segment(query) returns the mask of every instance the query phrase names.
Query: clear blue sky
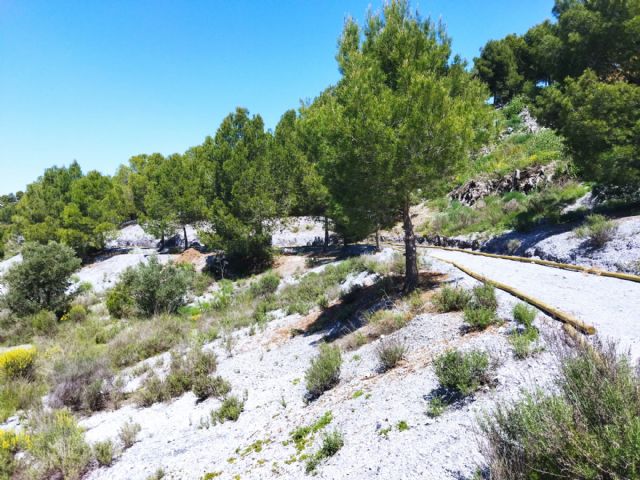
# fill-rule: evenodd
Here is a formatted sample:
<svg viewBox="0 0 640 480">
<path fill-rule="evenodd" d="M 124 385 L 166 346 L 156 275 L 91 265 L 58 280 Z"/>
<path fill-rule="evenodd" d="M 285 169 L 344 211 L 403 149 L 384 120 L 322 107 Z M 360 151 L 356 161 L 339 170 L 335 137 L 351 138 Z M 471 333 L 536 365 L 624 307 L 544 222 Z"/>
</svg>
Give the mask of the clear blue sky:
<svg viewBox="0 0 640 480">
<path fill-rule="evenodd" d="M 268 128 L 273 128 L 284 110 L 297 107 L 300 99 L 310 99 L 338 79 L 335 59 L 336 43 L 346 16 L 350 15 L 361 21 L 370 5 L 377 10 L 382 1 L 356 0 L 207 0 L 75 0 L 0 0 L 0 194 L 22 189 L 48 166 L 68 164 L 76 158 L 85 170 L 95 169 L 111 174 L 133 154 L 157 152 L 166 153 L 181 152 L 214 133 L 221 120 L 238 105 L 262 115 Z M 553 0 L 414 0 L 412 4 L 424 16 L 443 19 L 453 40 L 454 51 L 471 60 L 487 40 L 525 31 L 533 24 L 550 17 Z"/>
</svg>

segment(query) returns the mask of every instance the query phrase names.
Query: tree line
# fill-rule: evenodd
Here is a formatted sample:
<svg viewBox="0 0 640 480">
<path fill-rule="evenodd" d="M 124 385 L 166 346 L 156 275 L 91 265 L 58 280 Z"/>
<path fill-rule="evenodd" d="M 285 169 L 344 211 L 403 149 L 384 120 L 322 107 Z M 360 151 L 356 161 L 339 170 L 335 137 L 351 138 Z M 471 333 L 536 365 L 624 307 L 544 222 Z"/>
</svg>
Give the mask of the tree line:
<svg viewBox="0 0 640 480">
<path fill-rule="evenodd" d="M 240 107 L 224 119 L 213 137 L 179 155 L 137 155 L 110 177 L 94 171 L 84 174 L 77 163 L 49 169 L 23 193 L 1 202 L 0 213 L 4 238 L 17 233 L 27 241 L 46 242 L 53 239 L 71 246 L 82 257 L 102 249 L 111 232 L 124 220 L 136 220 L 149 232 L 162 239 L 180 229 L 188 246 L 186 224 L 204 224 L 202 237 L 208 248 L 224 250 L 235 269 L 261 269 L 271 261 L 271 235 L 276 218 L 289 215 L 324 216 L 346 242 L 357 241 L 399 221 L 403 223 L 406 254 L 406 290 L 414 289 L 418 280 L 415 235 L 408 209 L 415 199 L 443 194 L 473 157 L 472 153 L 496 135 L 495 108 L 518 96 L 526 96 L 544 123 L 561 131 L 584 176 L 608 184 L 637 185 L 640 100 L 638 46 L 640 22 L 639 0 L 557 0 L 554 9 L 555 21 L 536 25 L 523 36 L 512 35 L 486 44 L 472 68 L 451 52 L 451 41 L 442 25 L 420 17 L 404 0 L 391 0 L 377 12 L 370 12 L 362 26 L 350 19 L 345 22 L 336 57 L 342 78 L 311 101 L 284 113 L 274 130 L 266 130 L 262 118 Z"/>
</svg>

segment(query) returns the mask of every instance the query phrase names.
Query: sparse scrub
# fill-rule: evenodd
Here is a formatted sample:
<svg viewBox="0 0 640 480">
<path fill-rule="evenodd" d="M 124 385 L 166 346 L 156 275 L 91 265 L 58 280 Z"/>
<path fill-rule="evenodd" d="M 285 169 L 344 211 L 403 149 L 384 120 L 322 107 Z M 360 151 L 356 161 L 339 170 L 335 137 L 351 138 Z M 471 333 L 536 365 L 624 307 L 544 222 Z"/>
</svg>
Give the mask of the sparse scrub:
<svg viewBox="0 0 640 480">
<path fill-rule="evenodd" d="M 513 315 L 514 319 L 523 329 L 512 332 L 510 337 L 510 341 L 513 347 L 516 358 L 522 359 L 527 357 L 533 353 L 532 344 L 539 338 L 539 332 L 533 325 L 536 315 L 536 310 L 523 303 L 518 303 L 513 310 Z"/>
<path fill-rule="evenodd" d="M 31 328 L 33 333 L 43 335 L 54 335 L 58 327 L 58 320 L 56 315 L 52 312 L 45 310 L 41 310 L 41 311 L 27 317 L 27 321 Z"/>
<path fill-rule="evenodd" d="M 389 334 L 406 326 L 409 320 L 409 316 L 407 313 L 390 310 L 378 310 L 368 317 L 368 321 L 374 331 L 374 335 L 377 336 Z"/>
<path fill-rule="evenodd" d="M 376 351 L 381 368 L 382 371 L 386 371 L 395 367 L 405 356 L 407 349 L 405 344 L 398 340 L 384 341 L 377 347 Z"/>
<path fill-rule="evenodd" d="M 475 330 L 483 330 L 493 324 L 497 323 L 498 319 L 494 311 L 490 309 L 482 307 L 468 307 L 464 312 L 464 321 L 469 324 L 470 327 Z"/>
<path fill-rule="evenodd" d="M 587 240 L 592 247 L 596 248 L 603 248 L 607 243 L 613 239 L 617 230 L 617 226 L 615 222 L 599 214 L 588 215 L 584 225 L 576 229 L 575 233 L 578 238 L 582 238 Z"/>
<path fill-rule="evenodd" d="M 41 398 L 46 392 L 46 386 L 37 381 L 19 378 L 13 380 L 3 379 L 0 383 L 0 423 L 19 410 L 27 410 L 41 406 Z"/>
<path fill-rule="evenodd" d="M 640 379 L 629 358 L 617 354 L 615 345 L 588 344 L 584 342 L 571 351 L 565 351 L 561 357 L 561 366 L 556 393 L 546 394 L 540 391 L 530 393 L 514 403 L 502 403 L 480 423 L 486 438 L 486 456 L 489 460 L 491 478 L 515 480 L 537 478 L 584 478 L 592 479 L 637 478 L 640 461 L 640 446 L 637 433 L 640 414 Z"/>
<path fill-rule="evenodd" d="M 98 358 L 85 354 L 75 354 L 59 360 L 55 363 L 50 382 L 53 386 L 50 401 L 53 406 L 59 408 L 65 406 L 77 411 L 97 411 L 105 408 L 109 395 L 108 388 L 111 382 L 112 374 L 104 358 Z"/>
<path fill-rule="evenodd" d="M 55 478 L 59 476 L 67 480 L 76 480 L 80 478 L 86 469 L 91 459 L 92 454 L 91 449 L 84 439 L 82 431 L 69 411 L 65 410 L 41 411 L 30 417 L 28 423 L 28 429 L 31 439 L 28 450 L 35 461 L 33 468 L 39 478 Z"/>
<path fill-rule="evenodd" d="M 483 284 L 483 285 L 475 287 L 472 292 L 473 294 L 473 306 L 475 307 L 487 309 L 495 312 L 498 305 L 495 293 L 495 287 L 488 283 Z"/>
<path fill-rule="evenodd" d="M 243 411 L 245 402 L 234 395 L 232 395 L 225 398 L 218 410 L 212 411 L 211 416 L 213 423 L 223 423 L 226 421 L 237 421 L 240 415 Z"/>
<path fill-rule="evenodd" d="M 68 322 L 79 323 L 85 321 L 87 317 L 87 312 L 86 308 L 82 305 L 72 305 L 68 311 L 60 320 L 64 322 Z"/>
<path fill-rule="evenodd" d="M 311 473 L 315 471 L 317 467 L 322 461 L 335 455 L 344 445 L 344 439 L 342 434 L 337 431 L 327 433 L 323 436 L 321 448 L 311 456 L 307 461 L 305 468 L 307 473 Z"/>
<path fill-rule="evenodd" d="M 455 350 L 451 350 L 436 358 L 434 362 L 434 369 L 437 377 L 442 387 L 454 393 L 464 396 L 470 395 L 481 385 L 486 382 L 486 377 L 489 364 L 489 358 L 486 353 L 475 350 L 467 352 L 462 352 Z"/>
<path fill-rule="evenodd" d="M 141 431 L 141 427 L 138 423 L 134 423 L 134 422 L 130 420 L 122 425 L 118 433 L 118 436 L 125 450 L 131 447 L 136 443 L 138 435 Z"/>
<path fill-rule="evenodd" d="M 445 285 L 433 297 L 433 302 L 438 312 L 444 313 L 454 311 L 460 311 L 465 309 L 470 304 L 472 296 L 468 290 L 460 287 L 452 287 L 448 285 Z"/>
<path fill-rule="evenodd" d="M 114 457 L 114 446 L 112 440 L 106 440 L 97 442 L 93 445 L 93 449 L 94 455 L 97 461 L 100 466 L 109 466 L 112 464 Z"/>
<path fill-rule="evenodd" d="M 305 374 L 307 394 L 310 399 L 314 399 L 320 396 L 324 392 L 334 387 L 339 381 L 342 362 L 342 357 L 339 347 L 322 344 L 319 348 L 319 354 L 311 360 L 311 364 Z"/>
<path fill-rule="evenodd" d="M 231 387 L 230 383 L 219 376 L 213 377 L 206 375 L 198 375 L 193 381 L 192 390 L 199 402 L 207 398 L 211 397 L 224 398 L 230 391 Z"/>
<path fill-rule="evenodd" d="M 251 284 L 249 289 L 250 293 L 254 298 L 263 297 L 274 294 L 276 291 L 280 283 L 280 277 L 277 273 L 273 271 L 269 271 L 262 275 L 258 280 Z"/>
<path fill-rule="evenodd" d="M 530 307 L 523 303 L 519 303 L 515 305 L 513 311 L 513 315 L 514 319 L 517 323 L 521 325 L 527 330 L 533 327 L 533 322 L 536 317 L 536 311 L 534 308 Z"/>
</svg>

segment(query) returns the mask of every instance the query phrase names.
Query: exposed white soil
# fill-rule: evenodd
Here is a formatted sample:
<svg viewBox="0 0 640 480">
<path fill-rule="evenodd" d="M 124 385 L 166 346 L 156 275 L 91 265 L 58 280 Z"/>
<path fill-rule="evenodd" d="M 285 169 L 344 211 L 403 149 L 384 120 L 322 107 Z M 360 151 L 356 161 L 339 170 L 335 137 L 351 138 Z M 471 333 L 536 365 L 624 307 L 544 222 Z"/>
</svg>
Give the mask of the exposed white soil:
<svg viewBox="0 0 640 480">
<path fill-rule="evenodd" d="M 570 313 L 586 323 L 594 326 L 601 337 L 617 341 L 622 352 L 629 350 L 635 359 L 640 358 L 640 323 L 637 316 L 640 311 L 640 283 L 554 268 L 533 264 L 480 256 L 460 252 L 435 249 L 429 249 L 428 254 L 434 258 L 452 260 L 490 279 L 507 284 L 565 312 Z"/>
<path fill-rule="evenodd" d="M 293 459 L 297 451 L 290 441 L 290 432 L 298 427 L 311 424 L 329 410 L 334 418 L 326 430 L 336 429 L 344 433 L 345 445 L 336 455 L 318 467 L 317 478 L 334 479 L 454 479 L 471 478 L 477 467 L 483 464 L 477 427 L 477 417 L 492 408 L 497 400 L 516 398 L 524 388 L 548 387 L 555 370 L 555 358 L 548 349 L 524 361 L 514 360 L 507 334 L 513 326 L 510 313 L 516 299 L 498 291 L 499 313 L 507 322 L 484 332 L 463 334 L 461 313 L 417 315 L 406 327 L 389 336 L 402 339 L 408 347 L 407 358 L 398 368 L 380 374 L 375 350 L 382 339 L 345 354 L 340 383 L 315 401 L 305 405 L 304 373 L 326 330 L 312 335 L 290 337 L 289 331 L 308 320 L 297 315 L 277 317 L 262 331 L 250 336 L 248 329 L 237 332 L 233 355 L 228 357 L 219 340 L 206 346 L 215 350 L 219 359 L 218 373 L 230 381 L 236 394 L 248 398 L 238 421 L 203 427 L 200 423 L 221 403 L 213 398 L 197 404 L 191 392 L 173 401 L 142 408 L 129 405 L 115 411 L 98 413 L 81 421 L 90 442 L 111 438 L 115 440 L 122 424 L 131 419 L 141 425 L 140 441 L 121 455 L 111 467 L 94 470 L 86 477 L 93 480 L 144 479 L 158 468 L 163 468 L 170 479 L 199 479 L 206 473 L 222 472 L 218 478 L 231 479 L 306 478 L 304 461 Z M 478 348 L 489 352 L 494 362 L 495 387 L 482 390 L 462 406 L 452 408 L 433 420 L 426 415 L 428 395 L 439 386 L 431 365 L 434 356 L 454 346 L 463 349 Z M 471 287 L 478 283 L 446 263 L 433 259 L 431 268 L 449 275 L 449 281 Z M 544 333 L 557 332 L 558 323 L 540 314 L 535 323 Z M 304 453 L 314 453 L 322 437 L 319 432 Z M 266 441 L 260 452 L 244 450 L 258 440 Z M 411 427 L 406 431 L 398 431 L 397 424 L 403 420 Z M 350 283 L 371 281 L 368 277 L 347 279 Z M 380 433 L 391 427 L 386 437 Z M 156 358 L 146 362 L 155 366 Z"/>
</svg>

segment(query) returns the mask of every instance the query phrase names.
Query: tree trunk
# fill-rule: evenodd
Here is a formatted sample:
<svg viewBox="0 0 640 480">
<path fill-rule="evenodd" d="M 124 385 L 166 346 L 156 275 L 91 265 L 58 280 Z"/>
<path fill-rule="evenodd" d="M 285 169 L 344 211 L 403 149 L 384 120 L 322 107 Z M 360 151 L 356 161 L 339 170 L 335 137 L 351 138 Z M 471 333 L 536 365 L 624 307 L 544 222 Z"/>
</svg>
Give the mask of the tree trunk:
<svg viewBox="0 0 640 480">
<path fill-rule="evenodd" d="M 188 247 L 188 241 L 187 236 L 186 225 L 183 225 L 184 243 L 184 250 L 186 251 Z"/>
<path fill-rule="evenodd" d="M 325 214 L 324 219 L 324 236 L 323 251 L 327 251 L 329 244 L 329 223 L 328 218 Z"/>
<path fill-rule="evenodd" d="M 164 250 L 165 244 L 165 235 L 164 230 L 161 235 L 160 250 L 160 251 Z"/>
<path fill-rule="evenodd" d="M 417 253 L 416 244 L 416 240 L 410 215 L 409 206 L 409 202 L 406 200 L 403 210 L 403 221 L 405 249 L 405 276 L 404 293 L 410 293 L 417 287 L 418 283 Z"/>
<path fill-rule="evenodd" d="M 376 245 L 376 251 L 380 252 L 380 240 L 379 229 L 376 229 L 375 235 Z"/>
</svg>

